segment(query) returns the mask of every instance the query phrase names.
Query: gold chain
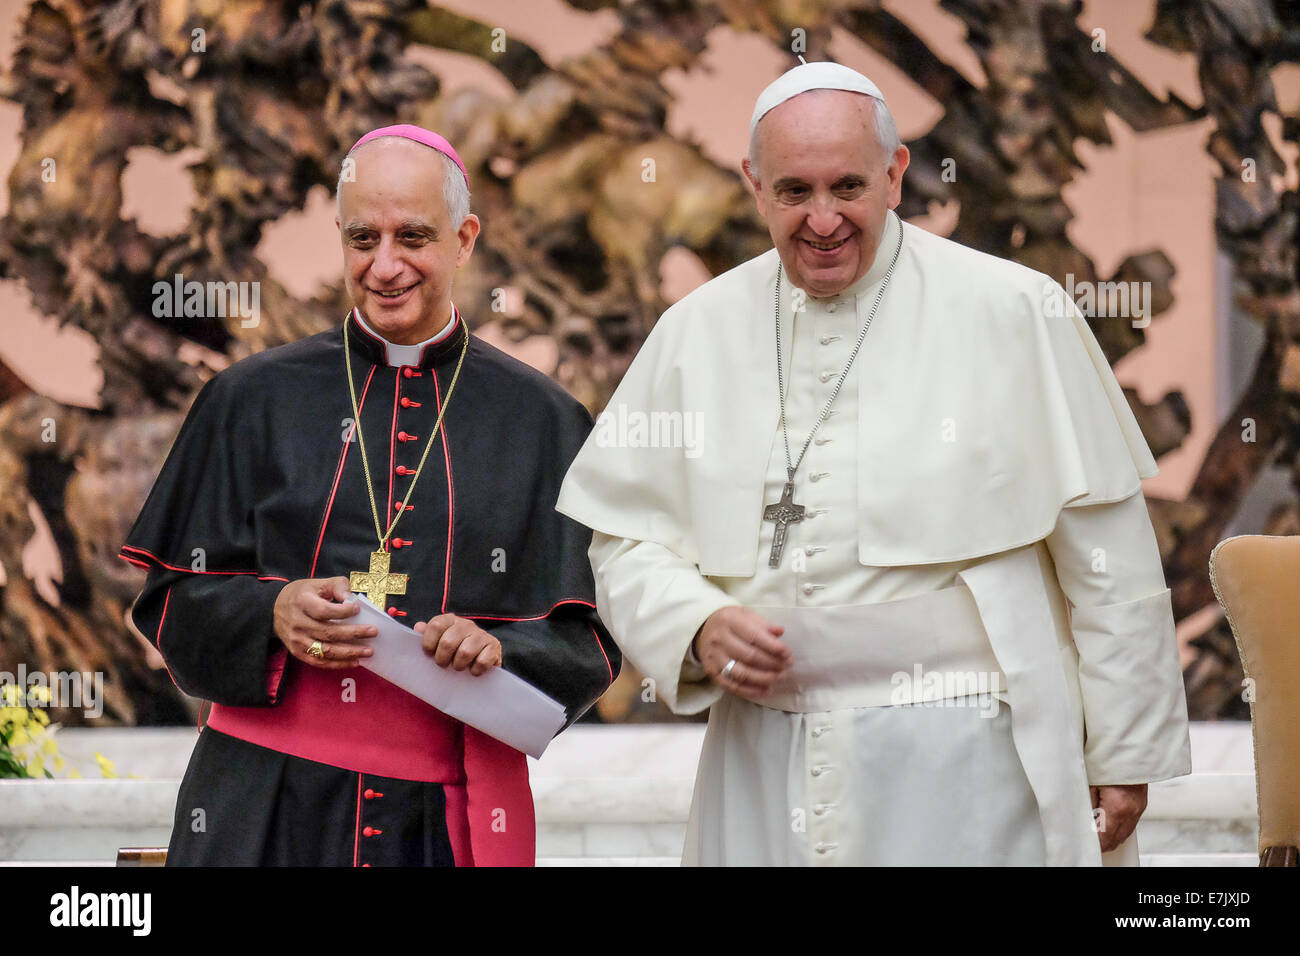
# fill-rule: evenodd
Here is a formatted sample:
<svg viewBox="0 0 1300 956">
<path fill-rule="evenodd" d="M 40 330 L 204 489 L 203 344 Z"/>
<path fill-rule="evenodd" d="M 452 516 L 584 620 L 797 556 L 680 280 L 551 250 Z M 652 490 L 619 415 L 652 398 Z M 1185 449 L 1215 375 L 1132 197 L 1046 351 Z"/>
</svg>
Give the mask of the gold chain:
<svg viewBox="0 0 1300 956">
<path fill-rule="evenodd" d="M 439 430 L 447 407 L 458 380 L 468 347 L 469 333 L 467 328 L 458 363 L 446 396 L 442 402 L 435 425 L 401 507 L 389 523 L 387 533 L 382 528 L 362 436 L 360 418 L 350 360 L 349 337 L 346 319 L 344 330 L 344 344 L 345 362 L 353 413 L 354 426 L 360 448 L 369 501 L 371 505 L 380 552 L 384 550 L 398 520 L 404 515 L 415 485 L 419 478 Z"/>
</svg>

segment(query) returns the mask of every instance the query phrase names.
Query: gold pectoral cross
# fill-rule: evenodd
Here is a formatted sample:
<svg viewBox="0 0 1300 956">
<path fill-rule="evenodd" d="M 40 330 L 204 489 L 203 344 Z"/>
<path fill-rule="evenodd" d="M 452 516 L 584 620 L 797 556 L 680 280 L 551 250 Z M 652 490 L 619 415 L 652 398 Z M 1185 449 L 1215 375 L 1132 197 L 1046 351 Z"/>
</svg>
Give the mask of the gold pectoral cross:
<svg viewBox="0 0 1300 956">
<path fill-rule="evenodd" d="M 407 574 L 390 573 L 391 554 L 383 551 L 371 552 L 369 572 L 353 571 L 350 575 L 350 590 L 354 592 L 364 592 L 371 601 L 382 610 L 386 610 L 386 600 L 388 594 L 405 595 L 408 578 Z"/>
</svg>

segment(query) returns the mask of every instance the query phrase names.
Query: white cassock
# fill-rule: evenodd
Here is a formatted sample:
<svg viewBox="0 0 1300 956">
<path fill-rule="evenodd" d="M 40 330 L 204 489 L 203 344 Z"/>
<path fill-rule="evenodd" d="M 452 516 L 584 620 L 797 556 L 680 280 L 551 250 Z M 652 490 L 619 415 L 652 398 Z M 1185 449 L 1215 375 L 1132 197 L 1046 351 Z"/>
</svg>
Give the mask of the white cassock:
<svg viewBox="0 0 1300 956">
<path fill-rule="evenodd" d="M 705 284 L 663 313 L 567 475 L 557 508 L 595 530 L 591 550 L 599 612 L 626 654 L 676 713 L 710 712 L 684 851 L 685 864 L 1070 865 L 1137 862 L 1135 837 L 1102 860 L 1088 786 L 1156 781 L 1191 772 L 1187 715 L 1170 602 L 1139 481 L 1157 470 L 1124 397 L 1082 315 L 1054 281 L 1025 267 L 978 253 L 902 222 L 891 211 L 876 260 L 862 280 L 835 297 L 795 301 L 787 277 L 781 292 L 791 454 L 795 459 L 856 342 L 903 229 L 899 263 L 852 370 L 796 475 L 794 500 L 808 511 L 791 526 L 779 568 L 767 566 L 775 524 L 761 519 L 764 506 L 779 500 L 786 476 L 777 384 L 773 299 L 778 259 L 774 249 Z M 785 621 L 795 660 L 791 675 L 760 705 L 723 692 L 687 655 L 695 633 L 710 613 L 737 604 Z"/>
</svg>

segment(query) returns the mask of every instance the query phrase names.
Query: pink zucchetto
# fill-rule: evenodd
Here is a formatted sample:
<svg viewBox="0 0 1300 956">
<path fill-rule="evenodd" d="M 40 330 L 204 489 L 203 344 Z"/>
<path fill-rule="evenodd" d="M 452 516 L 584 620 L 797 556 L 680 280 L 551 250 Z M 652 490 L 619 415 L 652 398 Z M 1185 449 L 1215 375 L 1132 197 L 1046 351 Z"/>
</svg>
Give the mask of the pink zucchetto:
<svg viewBox="0 0 1300 956">
<path fill-rule="evenodd" d="M 391 136 L 403 138 L 422 144 L 438 151 L 452 159 L 465 177 L 468 186 L 468 173 L 464 164 L 450 143 L 439 134 L 412 124 L 399 124 L 375 129 L 363 135 L 349 150 L 349 155 L 361 146 L 374 139 Z"/>
</svg>

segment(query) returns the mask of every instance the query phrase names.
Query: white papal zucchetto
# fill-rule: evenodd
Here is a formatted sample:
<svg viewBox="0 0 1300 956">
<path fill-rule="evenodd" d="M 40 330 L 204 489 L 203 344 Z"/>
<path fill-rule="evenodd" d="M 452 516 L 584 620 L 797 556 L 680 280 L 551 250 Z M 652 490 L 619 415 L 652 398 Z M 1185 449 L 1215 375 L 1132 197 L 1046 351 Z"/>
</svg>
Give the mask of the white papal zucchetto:
<svg viewBox="0 0 1300 956">
<path fill-rule="evenodd" d="M 804 92 L 821 89 L 842 90 L 861 93 L 878 98 L 884 103 L 884 97 L 879 88 L 864 75 L 848 67 L 832 62 L 815 62 L 802 64 L 789 70 L 765 88 L 758 98 L 751 118 L 750 129 L 751 137 L 758 123 L 767 112 L 789 99 Z"/>
</svg>

